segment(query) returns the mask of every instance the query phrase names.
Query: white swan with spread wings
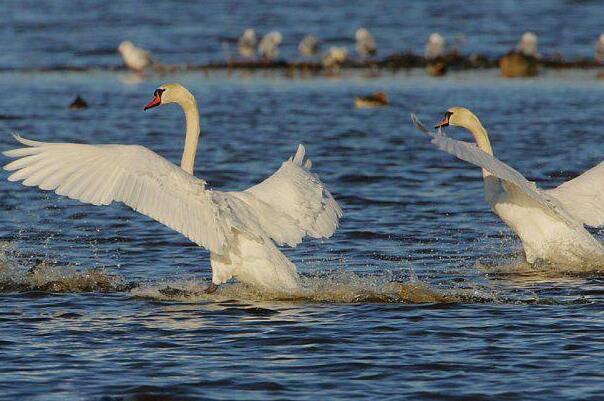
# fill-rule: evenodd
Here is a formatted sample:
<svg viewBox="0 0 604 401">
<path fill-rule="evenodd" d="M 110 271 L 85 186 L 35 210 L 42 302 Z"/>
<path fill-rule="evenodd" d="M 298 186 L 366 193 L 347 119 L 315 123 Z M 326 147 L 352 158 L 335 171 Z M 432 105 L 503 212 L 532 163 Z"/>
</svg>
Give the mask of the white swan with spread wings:
<svg viewBox="0 0 604 401">
<path fill-rule="evenodd" d="M 12 172 L 9 181 L 21 181 L 25 185 L 53 191 L 60 195 L 95 205 L 107 205 L 115 201 L 123 202 L 132 208 L 183 234 L 192 241 L 210 251 L 212 271 L 212 283 L 207 291 L 214 292 L 218 285 L 232 278 L 260 287 L 281 290 L 291 290 L 298 286 L 296 267 L 279 250 L 275 244 L 294 246 L 300 243 L 303 237 L 326 238 L 331 236 L 337 228 L 342 211 L 318 177 L 310 172 L 311 160 L 304 160 L 305 149 L 301 144 L 295 155 L 284 163 L 273 175 L 259 184 L 241 192 L 221 192 L 206 188 L 206 182 L 192 175 L 200 133 L 199 114 L 195 97 L 180 84 L 164 84 L 154 92 L 154 98 L 144 109 L 175 102 L 184 110 L 186 121 L 186 137 L 180 168 L 146 147 L 134 145 L 94 145 L 67 143 L 44 143 L 15 136 L 24 147 L 4 152 L 6 156 L 17 159 L 3 167 Z"/>
<path fill-rule="evenodd" d="M 441 133 L 433 133 L 424 128 L 413 114 L 412 119 L 417 128 L 432 138 L 431 142 L 438 148 L 463 160 L 482 168 L 486 199 L 494 213 L 498 215 L 518 236 L 522 242 L 527 262 L 532 264 L 538 260 L 560 264 L 583 265 L 587 262 L 594 261 L 601 262 L 604 255 L 604 246 L 585 229 L 585 225 L 597 227 L 604 225 L 604 163 L 599 164 L 578 177 L 550 190 L 541 190 L 517 171 L 493 156 L 493 152 L 487 132 L 475 115 L 467 109 L 460 107 L 453 107 L 448 110 L 435 128 L 439 128 L 449 125 L 465 128 L 472 133 L 477 145 L 455 140 Z"/>
</svg>

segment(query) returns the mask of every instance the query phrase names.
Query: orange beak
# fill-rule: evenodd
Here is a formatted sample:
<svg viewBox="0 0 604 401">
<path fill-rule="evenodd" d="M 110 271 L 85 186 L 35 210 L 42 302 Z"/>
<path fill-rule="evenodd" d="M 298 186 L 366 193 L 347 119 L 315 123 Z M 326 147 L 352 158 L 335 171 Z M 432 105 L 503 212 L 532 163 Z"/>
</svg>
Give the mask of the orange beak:
<svg viewBox="0 0 604 401">
<path fill-rule="evenodd" d="M 157 94 L 156 94 L 153 99 L 153 100 L 148 103 L 144 108 L 144 110 L 146 110 L 160 105 L 161 103 L 161 99 L 159 95 Z"/>
<path fill-rule="evenodd" d="M 451 113 L 447 112 L 443 117 L 434 127 L 434 128 L 438 128 L 445 127 L 449 125 L 449 120 Z"/>
</svg>

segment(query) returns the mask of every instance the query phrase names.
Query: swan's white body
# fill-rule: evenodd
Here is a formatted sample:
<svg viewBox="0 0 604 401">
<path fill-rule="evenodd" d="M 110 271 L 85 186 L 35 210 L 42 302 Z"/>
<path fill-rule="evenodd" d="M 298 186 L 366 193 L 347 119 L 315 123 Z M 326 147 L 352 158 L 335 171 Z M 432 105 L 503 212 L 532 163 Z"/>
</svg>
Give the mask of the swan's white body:
<svg viewBox="0 0 604 401">
<path fill-rule="evenodd" d="M 187 123 L 185 146 L 180 168 L 146 147 L 134 145 L 93 145 L 66 143 L 47 143 L 28 140 L 17 136 L 17 140 L 26 147 L 3 152 L 6 156 L 18 159 L 5 166 L 6 170 L 15 172 L 9 177 L 9 181 L 22 181 L 25 186 L 37 186 L 44 190 L 54 190 L 57 194 L 95 205 L 107 205 L 115 201 L 119 201 L 177 231 L 211 252 L 212 283 L 218 285 L 232 278 L 261 287 L 287 291 L 297 286 L 296 268 L 278 249 L 274 243 L 295 246 L 307 235 L 325 239 L 333 234 L 342 213 L 335 201 L 316 175 L 310 172 L 310 160 L 304 161 L 304 147 L 300 145 L 295 156 L 284 162 L 278 171 L 261 183 L 241 192 L 223 192 L 206 189 L 206 182 L 192 175 L 199 134 L 199 116 L 195 99 L 185 88 L 177 84 L 168 84 L 157 90 L 153 105 L 176 102 L 184 109 Z"/>
<path fill-rule="evenodd" d="M 132 42 L 128 41 L 124 41 L 119 45 L 118 50 L 120 54 L 125 65 L 130 69 L 137 72 L 141 72 L 150 67 L 154 65 L 154 60 L 148 52 L 143 49 L 136 47 Z"/>
<path fill-rule="evenodd" d="M 494 157 L 486 131 L 475 116 L 466 109 L 456 107 L 449 110 L 456 121 L 450 124 L 467 128 L 474 136 L 478 145 L 452 139 L 441 133 L 433 133 L 424 128 L 415 116 L 411 116 L 417 128 L 432 137 L 432 144 L 442 150 L 483 169 L 485 197 L 492 210 L 516 233 L 522 242 L 527 262 L 533 263 L 539 260 L 568 265 L 581 265 L 587 262 L 601 262 L 604 255 L 604 246 L 585 229 L 584 225 L 601 226 L 604 222 L 604 163 L 600 164 L 576 178 L 550 190 L 541 190 L 533 183 L 528 181 L 517 171 Z"/>
<path fill-rule="evenodd" d="M 376 43 L 373 37 L 366 28 L 360 28 L 355 32 L 356 46 L 356 50 L 359 55 L 363 58 L 367 57 L 370 55 L 374 55 L 377 51 Z"/>
</svg>

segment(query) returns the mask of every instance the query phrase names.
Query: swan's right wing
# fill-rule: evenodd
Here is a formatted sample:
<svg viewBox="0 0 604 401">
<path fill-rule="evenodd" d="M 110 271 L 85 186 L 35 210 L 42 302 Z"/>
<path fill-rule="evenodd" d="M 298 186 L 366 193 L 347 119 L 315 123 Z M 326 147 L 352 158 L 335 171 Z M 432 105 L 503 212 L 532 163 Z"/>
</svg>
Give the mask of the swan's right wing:
<svg viewBox="0 0 604 401">
<path fill-rule="evenodd" d="M 221 198 L 219 193 L 205 189 L 205 182 L 191 175 L 147 148 L 134 145 L 91 145 L 68 143 L 48 143 L 29 140 L 14 136 L 25 147 L 6 151 L 4 155 L 16 160 L 4 166 L 4 170 L 13 171 L 8 181 L 22 181 L 25 186 L 36 186 L 44 190 L 51 190 L 60 195 L 95 205 L 107 205 L 115 201 L 121 201 L 137 211 L 148 216 L 181 233 L 194 242 L 219 255 L 226 250 L 233 235 L 233 227 L 246 233 L 246 226 Z"/>
<path fill-rule="evenodd" d="M 316 238 L 326 238 L 331 236 L 338 226 L 339 219 L 342 215 L 342 211 L 326 187 L 321 181 L 318 176 L 310 171 L 311 161 L 305 158 L 305 148 L 300 144 L 296 154 L 288 160 L 282 163 L 281 167 L 272 175 L 262 182 L 242 192 L 229 192 L 228 194 L 246 203 L 254 213 L 257 221 L 267 235 L 280 244 L 296 245 L 307 235 Z"/>
<path fill-rule="evenodd" d="M 431 137 L 431 143 L 438 148 L 460 159 L 485 169 L 508 185 L 512 185 L 525 194 L 551 213 L 573 227 L 580 226 L 574 218 L 567 212 L 559 201 L 538 188 L 532 183 L 527 180 L 522 174 L 493 156 L 481 150 L 474 144 L 450 138 L 441 133 L 433 133 L 424 127 L 414 114 L 410 115 L 416 128 L 425 134 Z"/>
<path fill-rule="evenodd" d="M 594 227 L 598 227 L 604 225 L 604 161 L 579 176 L 562 184 L 556 188 L 545 191 L 551 196 L 558 200 L 579 220 L 585 224 Z"/>
</svg>

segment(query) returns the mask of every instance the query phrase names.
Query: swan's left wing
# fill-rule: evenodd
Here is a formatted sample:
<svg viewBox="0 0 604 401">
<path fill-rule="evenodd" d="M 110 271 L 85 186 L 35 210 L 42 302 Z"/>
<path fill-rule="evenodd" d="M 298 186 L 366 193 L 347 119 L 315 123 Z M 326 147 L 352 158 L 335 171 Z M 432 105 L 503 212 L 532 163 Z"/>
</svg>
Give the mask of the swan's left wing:
<svg viewBox="0 0 604 401">
<path fill-rule="evenodd" d="M 505 184 L 514 186 L 553 214 L 571 226 L 575 227 L 579 225 L 572 215 L 570 215 L 559 201 L 538 188 L 532 183 L 527 180 L 522 174 L 493 156 L 481 150 L 474 144 L 449 138 L 444 133 L 433 133 L 424 127 L 414 114 L 410 115 L 416 128 L 432 138 L 431 143 L 440 149 L 460 159 L 485 169 L 504 182 Z"/>
<path fill-rule="evenodd" d="M 558 187 L 544 192 L 560 201 L 573 216 L 587 225 L 595 227 L 604 225 L 604 161 L 579 176 L 562 184 Z"/>
<path fill-rule="evenodd" d="M 115 201 L 124 203 L 132 208 L 181 233 L 192 241 L 216 254 L 222 255 L 228 252 L 236 229 L 254 240 L 263 241 L 263 234 L 247 217 L 237 203 L 233 204 L 219 192 L 205 189 L 205 181 L 193 176 L 149 149 L 135 145 L 90 145 L 70 143 L 50 143 L 34 141 L 14 136 L 24 147 L 2 152 L 5 156 L 17 159 L 3 167 L 8 171 L 12 171 L 8 181 L 22 181 L 23 185 L 36 186 L 44 190 L 51 190 L 62 196 L 95 205 L 108 205 Z"/>
<path fill-rule="evenodd" d="M 321 181 L 318 176 L 310 171 L 311 161 L 305 158 L 305 148 L 300 144 L 296 154 L 288 160 L 282 163 L 281 167 L 271 176 L 262 182 L 242 192 L 234 192 L 226 193 L 246 203 L 255 215 L 258 222 L 266 233 L 279 244 L 297 245 L 307 235 L 316 238 L 328 238 L 336 231 L 339 219 L 342 215 L 342 211 L 326 187 Z"/>
</svg>

